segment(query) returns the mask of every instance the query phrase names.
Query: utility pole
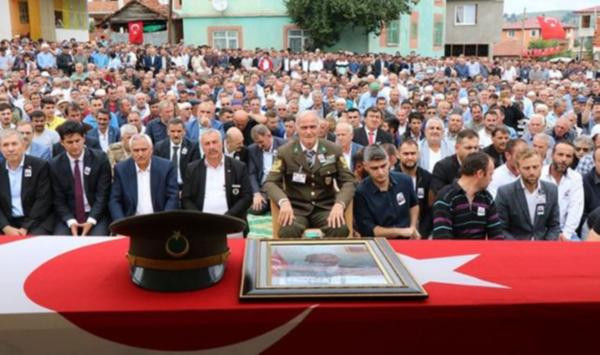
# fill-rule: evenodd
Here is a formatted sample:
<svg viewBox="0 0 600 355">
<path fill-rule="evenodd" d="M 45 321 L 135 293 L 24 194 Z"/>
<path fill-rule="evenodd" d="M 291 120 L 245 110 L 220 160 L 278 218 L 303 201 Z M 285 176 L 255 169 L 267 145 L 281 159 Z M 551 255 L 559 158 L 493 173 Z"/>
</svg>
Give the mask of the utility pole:
<svg viewBox="0 0 600 355">
<path fill-rule="evenodd" d="M 168 18 L 167 25 L 168 37 L 168 41 L 169 45 L 173 45 L 173 23 L 172 19 L 173 15 L 173 0 L 169 0 L 168 5 Z"/>
<path fill-rule="evenodd" d="M 525 29 L 526 12 L 526 8 L 524 8 L 523 15 L 521 23 L 521 34 L 520 55 L 520 59 L 524 58 L 523 57 L 523 49 L 524 45 Z"/>
</svg>

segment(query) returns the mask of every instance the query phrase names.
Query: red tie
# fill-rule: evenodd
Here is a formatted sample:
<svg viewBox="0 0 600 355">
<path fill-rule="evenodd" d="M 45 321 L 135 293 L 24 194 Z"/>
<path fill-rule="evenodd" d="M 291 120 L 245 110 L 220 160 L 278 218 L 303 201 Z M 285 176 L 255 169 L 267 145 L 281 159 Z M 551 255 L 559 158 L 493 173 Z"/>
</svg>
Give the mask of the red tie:
<svg viewBox="0 0 600 355">
<path fill-rule="evenodd" d="M 74 184 L 75 206 L 75 216 L 78 223 L 85 223 L 85 211 L 83 195 L 83 189 L 80 171 L 79 166 L 79 160 L 75 160 L 74 173 L 73 171 Z"/>
<path fill-rule="evenodd" d="M 368 133 L 368 137 L 369 145 L 374 144 L 374 132 L 369 130 Z"/>
</svg>

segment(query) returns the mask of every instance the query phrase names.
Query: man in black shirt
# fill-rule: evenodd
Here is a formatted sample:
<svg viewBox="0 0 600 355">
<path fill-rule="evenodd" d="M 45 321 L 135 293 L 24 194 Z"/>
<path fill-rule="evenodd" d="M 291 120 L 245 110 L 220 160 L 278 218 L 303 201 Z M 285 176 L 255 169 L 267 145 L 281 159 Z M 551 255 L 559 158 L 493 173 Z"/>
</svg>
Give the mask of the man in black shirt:
<svg viewBox="0 0 600 355">
<path fill-rule="evenodd" d="M 452 183 L 459 175 L 461 163 L 468 155 L 479 150 L 479 138 L 477 133 L 470 129 L 466 129 L 458 133 L 456 141 L 455 148 L 456 153 L 441 160 L 434 166 L 431 189 L 435 196 L 443 187 Z"/>
<path fill-rule="evenodd" d="M 509 132 L 507 128 L 503 125 L 497 127 L 492 130 L 492 144 L 484 148 L 483 151 L 487 154 L 493 159 L 495 168 L 505 163 L 504 152 L 506 149 L 507 142 L 509 141 Z"/>
</svg>

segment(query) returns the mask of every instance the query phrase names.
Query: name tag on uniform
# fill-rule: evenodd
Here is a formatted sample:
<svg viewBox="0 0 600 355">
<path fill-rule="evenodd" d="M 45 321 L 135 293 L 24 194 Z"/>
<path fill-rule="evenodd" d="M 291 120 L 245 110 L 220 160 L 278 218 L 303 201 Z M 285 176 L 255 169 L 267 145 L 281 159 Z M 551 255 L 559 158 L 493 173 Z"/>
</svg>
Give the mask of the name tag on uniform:
<svg viewBox="0 0 600 355">
<path fill-rule="evenodd" d="M 234 195 L 238 195 L 240 192 L 241 185 L 237 184 L 233 184 L 231 185 L 232 187 L 232 194 Z"/>
<path fill-rule="evenodd" d="M 181 149 L 181 154 L 184 155 L 186 155 L 188 151 L 186 147 L 183 147 L 182 151 Z"/>
<path fill-rule="evenodd" d="M 418 199 L 423 199 L 425 196 L 424 189 L 423 187 L 419 187 L 418 189 L 417 187 L 417 195 Z"/>
<path fill-rule="evenodd" d="M 539 217 L 540 216 L 544 215 L 544 211 L 545 207 L 543 204 L 540 204 L 536 206 L 536 213 Z"/>
<path fill-rule="evenodd" d="M 292 181 L 298 183 L 305 184 L 306 182 L 306 174 L 297 172 L 293 173 Z"/>
<path fill-rule="evenodd" d="M 404 196 L 402 192 L 398 193 L 396 197 L 397 197 L 397 202 L 399 206 L 402 206 L 406 201 Z"/>
<path fill-rule="evenodd" d="M 32 170 L 29 168 L 28 168 L 24 170 L 24 177 L 27 178 L 31 177 L 32 175 Z"/>
<path fill-rule="evenodd" d="M 325 156 L 323 154 L 319 154 L 317 157 L 318 161 L 319 159 L 320 164 L 324 164 L 325 162 Z"/>
<path fill-rule="evenodd" d="M 477 216 L 481 217 L 484 216 L 485 216 L 485 208 L 480 206 L 479 206 L 477 210 Z"/>
<path fill-rule="evenodd" d="M 540 204 L 545 204 L 546 202 L 546 196 L 541 194 L 539 196 L 538 194 L 537 203 Z"/>
<path fill-rule="evenodd" d="M 89 175 L 91 171 L 91 168 L 89 166 L 85 166 L 87 167 L 84 167 L 84 175 Z"/>
</svg>

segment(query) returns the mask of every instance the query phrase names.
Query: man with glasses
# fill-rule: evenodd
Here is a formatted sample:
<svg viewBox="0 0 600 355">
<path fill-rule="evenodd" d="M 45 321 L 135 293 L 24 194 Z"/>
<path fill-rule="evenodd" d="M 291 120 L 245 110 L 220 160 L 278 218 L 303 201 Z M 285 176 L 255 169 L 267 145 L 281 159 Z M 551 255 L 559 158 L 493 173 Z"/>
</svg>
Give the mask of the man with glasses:
<svg viewBox="0 0 600 355">
<path fill-rule="evenodd" d="M 586 135 L 581 135 L 576 138 L 573 142 L 575 149 L 576 163 L 571 167 L 581 174 L 583 175 L 585 174 L 594 168 L 594 162 L 592 154 L 594 146 L 593 139 Z"/>
</svg>

